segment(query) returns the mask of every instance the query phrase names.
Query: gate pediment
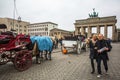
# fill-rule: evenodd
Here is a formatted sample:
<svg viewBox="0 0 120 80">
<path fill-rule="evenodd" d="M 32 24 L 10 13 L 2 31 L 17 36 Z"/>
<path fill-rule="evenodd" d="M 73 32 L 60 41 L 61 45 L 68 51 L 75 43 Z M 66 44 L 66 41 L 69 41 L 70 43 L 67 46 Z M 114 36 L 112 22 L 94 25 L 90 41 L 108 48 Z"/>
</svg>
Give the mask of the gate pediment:
<svg viewBox="0 0 120 80">
<path fill-rule="evenodd" d="M 116 16 L 111 16 L 109 17 L 99 17 L 91 18 L 80 20 L 76 20 L 75 26 L 76 25 L 81 25 L 90 24 L 103 23 L 111 23 L 109 22 L 116 23 L 117 21 Z"/>
</svg>

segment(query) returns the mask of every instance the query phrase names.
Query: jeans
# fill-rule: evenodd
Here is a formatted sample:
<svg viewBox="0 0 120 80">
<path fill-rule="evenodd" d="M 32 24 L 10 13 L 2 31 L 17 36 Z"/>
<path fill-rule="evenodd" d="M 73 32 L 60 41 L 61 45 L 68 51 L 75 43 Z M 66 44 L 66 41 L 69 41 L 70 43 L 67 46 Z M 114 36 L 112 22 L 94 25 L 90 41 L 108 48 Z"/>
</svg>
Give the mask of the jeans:
<svg viewBox="0 0 120 80">
<path fill-rule="evenodd" d="M 97 60 L 95 59 L 90 58 L 92 59 L 90 59 L 91 61 L 92 72 L 95 72 L 94 60 L 96 60 L 97 63 Z"/>
<path fill-rule="evenodd" d="M 106 71 L 107 73 L 108 70 L 107 59 L 103 57 L 99 56 L 97 60 L 97 64 L 98 74 L 101 74 L 101 62 L 103 59 L 103 64 Z"/>
</svg>

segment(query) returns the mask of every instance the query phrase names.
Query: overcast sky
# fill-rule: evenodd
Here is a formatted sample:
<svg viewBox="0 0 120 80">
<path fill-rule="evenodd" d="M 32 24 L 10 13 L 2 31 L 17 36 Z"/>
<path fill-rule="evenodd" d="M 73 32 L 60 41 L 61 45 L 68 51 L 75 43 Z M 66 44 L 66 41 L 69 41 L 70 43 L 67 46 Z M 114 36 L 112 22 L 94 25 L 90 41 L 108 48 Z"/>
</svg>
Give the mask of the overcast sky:
<svg viewBox="0 0 120 80">
<path fill-rule="evenodd" d="M 98 12 L 99 12 L 99 17 L 114 16 L 116 16 L 118 21 L 117 22 L 117 27 L 119 27 L 120 29 L 120 0 L 16 0 L 16 5 L 18 13 L 17 15 L 16 13 L 16 18 L 20 15 L 23 21 L 27 21 L 31 23 L 35 23 L 42 22 L 50 21 L 58 24 L 59 26 L 59 28 L 67 30 L 74 30 L 74 26 L 75 20 L 83 19 L 87 19 L 89 17 L 88 14 L 91 13 L 93 8 L 95 8 L 95 11 Z M 14 0 L 0 0 L 0 17 L 8 17 L 13 18 L 13 14 Z"/>
</svg>

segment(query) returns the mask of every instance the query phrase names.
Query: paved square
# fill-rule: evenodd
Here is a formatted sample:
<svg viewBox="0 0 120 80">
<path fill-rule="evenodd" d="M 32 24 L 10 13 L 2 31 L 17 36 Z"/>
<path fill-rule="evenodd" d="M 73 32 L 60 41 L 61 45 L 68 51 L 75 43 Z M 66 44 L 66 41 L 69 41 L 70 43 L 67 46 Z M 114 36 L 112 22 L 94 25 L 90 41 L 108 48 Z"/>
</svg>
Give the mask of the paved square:
<svg viewBox="0 0 120 80">
<path fill-rule="evenodd" d="M 103 74 L 101 78 L 97 78 L 97 72 L 96 70 L 95 74 L 90 74 L 91 70 L 91 67 L 89 57 L 89 51 L 85 52 L 83 52 L 79 55 L 76 54 L 72 52 L 68 54 L 65 55 L 61 53 L 60 49 L 54 50 L 54 51 L 52 55 L 52 60 L 50 61 L 43 61 L 42 64 L 35 64 L 35 59 L 33 59 L 33 63 L 31 67 L 27 70 L 22 72 L 18 72 L 15 68 L 14 70 L 14 65 L 11 63 L 9 63 L 5 65 L 0 65 L 0 80 L 120 80 L 120 47 L 120 43 L 113 43 L 113 48 L 111 52 L 109 54 L 110 60 L 108 62 L 109 69 L 109 73 L 107 76 L 105 73 L 103 65 L 102 68 L 102 72 Z"/>
</svg>

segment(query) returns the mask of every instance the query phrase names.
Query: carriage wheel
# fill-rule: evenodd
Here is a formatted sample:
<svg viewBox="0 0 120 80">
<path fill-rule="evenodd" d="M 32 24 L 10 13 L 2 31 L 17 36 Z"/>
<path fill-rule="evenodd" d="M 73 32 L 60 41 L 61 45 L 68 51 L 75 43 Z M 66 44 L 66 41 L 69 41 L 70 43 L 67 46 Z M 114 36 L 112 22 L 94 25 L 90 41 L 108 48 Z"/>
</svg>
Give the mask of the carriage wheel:
<svg viewBox="0 0 120 80">
<path fill-rule="evenodd" d="M 5 52 L 1 53 L 0 54 L 0 65 L 6 64 L 9 60 L 7 56 L 7 53 Z"/>
<path fill-rule="evenodd" d="M 27 51 L 20 51 L 16 54 L 15 58 L 14 63 L 16 69 L 20 71 L 23 71 L 29 68 L 32 64 L 32 57 L 31 53 L 30 53 Z"/>
</svg>

